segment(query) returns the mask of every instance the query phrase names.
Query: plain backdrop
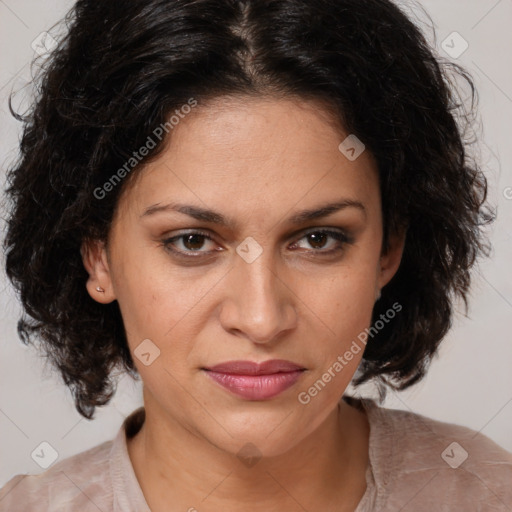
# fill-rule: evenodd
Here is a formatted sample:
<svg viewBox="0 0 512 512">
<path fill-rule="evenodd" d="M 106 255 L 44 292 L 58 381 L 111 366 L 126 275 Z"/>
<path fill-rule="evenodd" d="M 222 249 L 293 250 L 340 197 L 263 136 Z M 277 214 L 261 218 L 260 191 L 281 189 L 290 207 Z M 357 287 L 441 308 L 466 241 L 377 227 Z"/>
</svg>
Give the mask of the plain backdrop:
<svg viewBox="0 0 512 512">
<path fill-rule="evenodd" d="M 420 3 L 435 24 L 436 40 L 428 27 L 426 32 L 440 56 L 460 63 L 472 73 L 480 95 L 481 135 L 481 159 L 485 165 L 490 187 L 490 200 L 498 209 L 498 219 L 492 230 L 493 255 L 476 269 L 468 318 L 459 314 L 427 376 L 420 384 L 402 393 L 390 393 L 385 406 L 410 410 L 443 421 L 460 424 L 482 432 L 512 452 L 512 346 L 510 328 L 512 313 L 512 141 L 510 125 L 512 118 L 512 30 L 512 0 L 425 0 Z M 16 328 L 20 307 L 3 270 L 3 254 L 0 283 L 0 486 L 17 473 L 37 473 L 42 471 L 30 455 L 44 440 L 52 445 L 61 459 L 113 438 L 125 416 L 141 403 L 141 386 L 125 376 L 121 379 L 117 393 L 111 404 L 97 411 L 94 421 L 85 420 L 76 412 L 70 394 L 56 374 L 44 366 L 44 361 L 32 347 L 25 347 L 18 339 Z M 16 159 L 20 125 L 8 112 L 7 100 L 10 93 L 20 89 L 30 78 L 30 62 L 34 55 L 33 41 L 62 17 L 72 4 L 70 0 L 0 0 L 0 165 L 2 170 Z M 415 9 L 419 21 L 427 19 L 421 10 Z M 23 100 L 17 95 L 13 104 L 20 106 Z M 450 56 L 444 51 L 444 47 L 452 47 Z M 407 9 L 415 7 L 411 2 L 405 2 Z M 461 56 L 453 57 L 468 44 Z M 4 175 L 2 171 L 0 182 L 4 188 Z"/>
</svg>

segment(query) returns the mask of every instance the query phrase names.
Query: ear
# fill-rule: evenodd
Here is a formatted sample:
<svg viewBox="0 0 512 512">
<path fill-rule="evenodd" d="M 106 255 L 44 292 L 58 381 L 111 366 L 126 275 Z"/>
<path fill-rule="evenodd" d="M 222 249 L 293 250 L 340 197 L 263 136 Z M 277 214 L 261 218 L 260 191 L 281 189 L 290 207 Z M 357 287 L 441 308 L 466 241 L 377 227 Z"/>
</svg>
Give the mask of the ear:
<svg viewBox="0 0 512 512">
<path fill-rule="evenodd" d="M 407 228 L 403 228 L 401 231 L 390 236 L 387 251 L 382 253 L 379 261 L 378 276 L 378 288 L 380 289 L 390 282 L 397 271 L 400 265 L 405 244 Z"/>
<path fill-rule="evenodd" d="M 83 264 L 89 275 L 86 285 L 89 295 L 95 300 L 100 303 L 106 304 L 114 301 L 116 297 L 114 293 L 107 255 L 107 251 L 104 242 L 97 240 L 87 240 L 82 243 L 81 252 Z"/>
</svg>

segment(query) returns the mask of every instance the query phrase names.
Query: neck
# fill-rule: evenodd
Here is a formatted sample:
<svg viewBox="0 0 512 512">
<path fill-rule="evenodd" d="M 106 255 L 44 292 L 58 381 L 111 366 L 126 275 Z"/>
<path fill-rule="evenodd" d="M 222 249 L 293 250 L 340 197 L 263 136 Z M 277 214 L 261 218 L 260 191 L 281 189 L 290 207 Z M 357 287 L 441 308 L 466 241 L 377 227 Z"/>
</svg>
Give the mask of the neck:
<svg viewBox="0 0 512 512">
<path fill-rule="evenodd" d="M 243 459 L 222 450 L 167 416 L 152 403 L 145 399 L 146 419 L 138 434 L 128 441 L 128 451 L 138 480 L 152 512 L 168 510 L 170 502 L 179 510 L 222 510 L 226 512 L 249 509 L 254 512 L 273 510 L 319 510 L 354 511 L 366 489 L 365 474 L 368 463 L 368 448 L 369 428 L 366 415 L 350 406 L 342 400 L 317 429 L 290 450 L 281 455 L 267 458 Z"/>
</svg>

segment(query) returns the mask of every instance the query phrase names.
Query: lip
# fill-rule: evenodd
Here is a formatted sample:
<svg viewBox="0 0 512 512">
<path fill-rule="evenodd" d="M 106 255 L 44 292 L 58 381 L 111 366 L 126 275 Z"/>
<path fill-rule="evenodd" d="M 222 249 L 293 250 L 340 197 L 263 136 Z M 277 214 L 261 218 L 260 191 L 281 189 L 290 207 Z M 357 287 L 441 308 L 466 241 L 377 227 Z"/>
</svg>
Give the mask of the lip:
<svg viewBox="0 0 512 512">
<path fill-rule="evenodd" d="M 295 384 L 302 374 L 305 368 L 289 361 L 275 359 L 259 363 L 248 361 L 231 361 L 219 364 L 211 367 L 203 368 L 206 374 L 215 382 L 234 394 L 248 400 L 268 400 L 280 394 Z"/>
<path fill-rule="evenodd" d="M 276 359 L 268 360 L 261 363 L 239 360 L 224 362 L 211 367 L 207 367 L 204 369 L 211 371 L 236 375 L 266 375 L 275 374 L 281 372 L 291 372 L 306 369 L 299 365 L 286 360 Z"/>
</svg>

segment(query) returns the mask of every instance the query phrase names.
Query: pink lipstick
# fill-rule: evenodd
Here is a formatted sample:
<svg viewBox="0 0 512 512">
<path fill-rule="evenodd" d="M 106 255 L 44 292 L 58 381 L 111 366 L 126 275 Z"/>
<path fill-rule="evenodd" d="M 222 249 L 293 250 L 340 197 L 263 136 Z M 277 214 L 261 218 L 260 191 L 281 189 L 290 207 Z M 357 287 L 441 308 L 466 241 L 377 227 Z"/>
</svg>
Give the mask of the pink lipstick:
<svg viewBox="0 0 512 512">
<path fill-rule="evenodd" d="M 275 359 L 266 361 L 260 364 L 249 361 L 230 361 L 203 369 L 210 378 L 234 394 L 248 400 L 266 400 L 277 396 L 297 382 L 305 368 L 288 361 Z"/>
</svg>

